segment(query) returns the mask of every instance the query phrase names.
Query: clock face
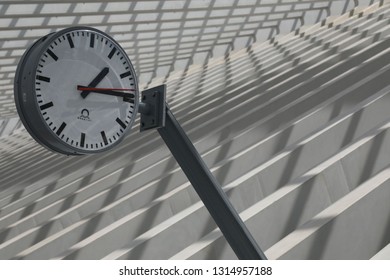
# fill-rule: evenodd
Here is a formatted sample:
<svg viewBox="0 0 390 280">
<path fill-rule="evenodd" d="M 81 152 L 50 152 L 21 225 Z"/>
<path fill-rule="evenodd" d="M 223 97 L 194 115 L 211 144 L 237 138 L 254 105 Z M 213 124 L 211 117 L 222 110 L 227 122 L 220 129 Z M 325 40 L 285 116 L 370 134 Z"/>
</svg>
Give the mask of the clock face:
<svg viewBox="0 0 390 280">
<path fill-rule="evenodd" d="M 78 154 L 93 153 L 109 149 L 120 141 L 133 124 L 138 104 L 138 88 L 134 69 L 127 55 L 119 45 L 110 37 L 95 29 L 84 27 L 75 27 L 48 35 L 35 44 L 25 55 L 20 64 L 17 74 L 15 88 L 18 93 L 15 97 L 19 113 L 27 128 L 40 143 L 53 150 L 67 154 Z M 32 106 L 36 114 L 31 118 L 31 111 Z M 27 71 L 34 74 L 28 76 Z M 24 102 L 27 97 L 28 102 Z"/>
</svg>

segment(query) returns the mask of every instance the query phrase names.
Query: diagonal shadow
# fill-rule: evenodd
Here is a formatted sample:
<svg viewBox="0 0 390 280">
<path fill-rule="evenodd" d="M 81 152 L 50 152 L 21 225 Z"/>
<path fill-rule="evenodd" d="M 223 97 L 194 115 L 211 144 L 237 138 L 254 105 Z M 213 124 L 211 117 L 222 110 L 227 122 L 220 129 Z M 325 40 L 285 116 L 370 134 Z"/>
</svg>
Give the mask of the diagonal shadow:
<svg viewBox="0 0 390 280">
<path fill-rule="evenodd" d="M 384 246 L 385 246 L 390 243 L 390 215 L 389 215 L 386 228 L 382 235 L 381 241 L 379 247 L 378 249 L 377 247 L 377 252 L 384 248 Z"/>
<path fill-rule="evenodd" d="M 373 140 L 363 169 L 360 175 L 357 186 L 358 185 L 359 185 L 368 179 L 372 176 L 374 172 L 374 168 L 378 159 L 381 149 L 384 143 L 384 141 L 386 137 L 386 133 L 388 133 L 388 130 L 383 130 L 378 134 L 377 134 Z"/>
<path fill-rule="evenodd" d="M 163 172 L 163 174 L 169 173 L 170 174 L 161 179 L 156 187 L 152 196 L 152 199 L 155 199 L 159 197 L 165 193 L 168 186 L 171 182 L 175 174 L 175 173 L 170 172 L 177 164 L 175 159 L 172 157 L 170 157 L 167 162 L 167 163 Z M 135 236 L 138 236 L 142 234 L 147 230 L 153 227 L 154 224 L 156 219 L 159 208 L 161 208 L 162 204 L 163 203 L 160 203 L 154 207 L 153 208 L 151 212 L 147 212 L 147 214 L 142 225 L 142 227 L 139 227 L 136 231 Z"/>
<path fill-rule="evenodd" d="M 309 198 L 315 184 L 316 177 L 312 177 L 307 180 L 300 188 L 297 195 L 293 205 L 291 208 L 289 216 L 285 225 L 281 233 L 280 239 L 286 236 L 297 228 L 302 220 L 302 216 L 309 201 L 308 197 Z"/>
<path fill-rule="evenodd" d="M 345 133 L 341 146 L 341 148 L 343 148 L 350 144 L 351 144 L 355 137 L 356 132 L 358 128 L 358 126 L 362 118 L 363 112 L 363 110 L 356 111 L 353 115 L 347 130 Z"/>
<path fill-rule="evenodd" d="M 299 145 L 289 154 L 287 162 L 284 167 L 283 171 L 281 172 L 281 176 L 278 183 L 277 183 L 276 187 L 279 188 L 283 186 L 289 182 L 292 178 L 296 166 L 302 153 L 303 147 L 303 145 Z"/>
<path fill-rule="evenodd" d="M 330 240 L 331 235 L 334 228 L 335 219 L 328 219 L 329 221 L 316 232 L 313 241 L 312 241 L 310 250 L 307 257 L 308 260 L 319 260 L 323 258 L 326 249 Z"/>
</svg>

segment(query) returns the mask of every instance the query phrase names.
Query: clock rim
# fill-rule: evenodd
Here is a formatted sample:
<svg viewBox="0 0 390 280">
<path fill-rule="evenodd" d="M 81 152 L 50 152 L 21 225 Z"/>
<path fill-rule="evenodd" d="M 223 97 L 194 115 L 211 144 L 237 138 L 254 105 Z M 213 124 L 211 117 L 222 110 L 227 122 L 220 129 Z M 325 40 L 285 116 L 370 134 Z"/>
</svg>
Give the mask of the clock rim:
<svg viewBox="0 0 390 280">
<path fill-rule="evenodd" d="M 26 129 L 35 140 L 43 146 L 51 150 L 63 154 L 72 155 L 97 154 L 111 149 L 120 144 L 132 128 L 134 124 L 138 111 L 139 99 L 139 94 L 138 81 L 135 70 L 127 54 L 117 41 L 103 31 L 87 26 L 72 26 L 49 34 L 40 38 L 36 41 L 24 53 L 17 67 L 15 78 L 14 92 L 15 101 L 18 113 Z M 121 136 L 113 143 L 106 147 L 95 150 L 84 149 L 75 147 L 62 140 L 48 125 L 42 116 L 36 96 L 35 83 L 39 61 L 52 43 L 55 40 L 63 35 L 75 31 L 81 31 L 92 32 L 106 38 L 120 51 L 125 55 L 124 57 L 128 63 L 134 79 L 135 94 L 133 111 L 131 119 L 127 127 Z M 26 92 L 30 100 L 23 102 L 25 97 L 23 92 Z"/>
</svg>

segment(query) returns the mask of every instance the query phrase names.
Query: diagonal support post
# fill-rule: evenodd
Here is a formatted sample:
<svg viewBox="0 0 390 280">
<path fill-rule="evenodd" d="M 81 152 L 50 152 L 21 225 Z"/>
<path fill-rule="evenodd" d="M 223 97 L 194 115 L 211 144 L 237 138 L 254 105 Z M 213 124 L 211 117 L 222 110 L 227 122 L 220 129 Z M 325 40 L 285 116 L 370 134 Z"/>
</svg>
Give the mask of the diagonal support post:
<svg viewBox="0 0 390 280">
<path fill-rule="evenodd" d="M 199 196 L 212 217 L 220 229 L 227 241 L 239 259 L 254 260 L 266 260 L 266 257 L 252 236 L 249 231 L 218 182 L 204 162 L 192 143 L 182 128 L 165 102 L 165 93 L 166 89 L 165 85 L 162 85 L 142 92 L 142 101 L 140 105 L 139 111 L 141 115 L 141 131 L 152 129 L 156 129 L 162 138 L 196 191 Z"/>
</svg>

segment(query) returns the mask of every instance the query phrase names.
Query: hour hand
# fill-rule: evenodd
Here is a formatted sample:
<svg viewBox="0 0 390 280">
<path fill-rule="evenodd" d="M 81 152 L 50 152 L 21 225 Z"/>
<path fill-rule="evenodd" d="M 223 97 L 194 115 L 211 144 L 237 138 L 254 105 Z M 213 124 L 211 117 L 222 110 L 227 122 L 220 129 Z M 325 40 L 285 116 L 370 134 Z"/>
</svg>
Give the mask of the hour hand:
<svg viewBox="0 0 390 280">
<path fill-rule="evenodd" d="M 96 87 L 104 78 L 108 73 L 110 68 L 106 67 L 104 68 L 103 68 L 101 72 L 96 76 L 88 86 L 89 87 Z M 89 90 L 83 90 L 83 92 L 81 94 L 82 98 L 86 98 L 90 92 Z"/>
</svg>

